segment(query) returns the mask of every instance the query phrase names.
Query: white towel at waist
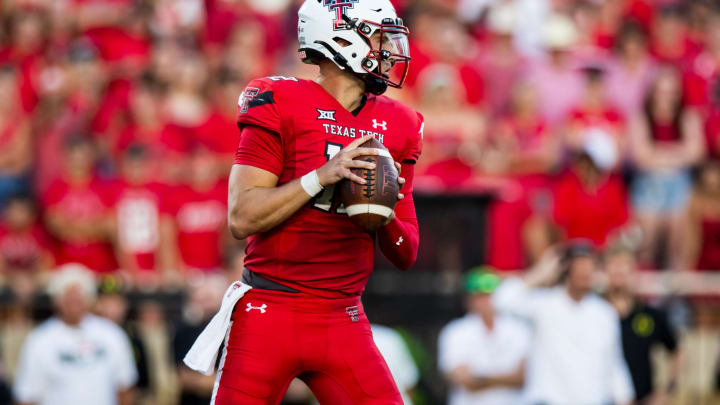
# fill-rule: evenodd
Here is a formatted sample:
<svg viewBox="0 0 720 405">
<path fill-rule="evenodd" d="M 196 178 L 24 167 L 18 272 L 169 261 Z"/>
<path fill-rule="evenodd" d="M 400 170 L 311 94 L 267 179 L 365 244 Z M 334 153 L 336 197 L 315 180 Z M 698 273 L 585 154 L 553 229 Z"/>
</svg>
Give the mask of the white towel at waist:
<svg viewBox="0 0 720 405">
<path fill-rule="evenodd" d="M 198 337 L 183 359 L 184 363 L 190 368 L 203 374 L 208 376 L 213 374 L 219 349 L 225 337 L 230 324 L 232 314 L 234 306 L 244 295 L 252 287 L 239 281 L 235 281 L 229 286 L 224 295 L 220 309 Z"/>
</svg>

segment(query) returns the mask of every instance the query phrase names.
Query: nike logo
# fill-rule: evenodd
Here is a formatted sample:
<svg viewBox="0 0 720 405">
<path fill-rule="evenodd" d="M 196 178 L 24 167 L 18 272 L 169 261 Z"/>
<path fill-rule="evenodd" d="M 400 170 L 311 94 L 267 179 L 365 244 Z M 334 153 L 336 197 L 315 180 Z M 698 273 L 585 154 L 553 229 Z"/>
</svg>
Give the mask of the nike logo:
<svg viewBox="0 0 720 405">
<path fill-rule="evenodd" d="M 382 8 L 378 8 L 380 9 L 371 9 L 371 11 L 377 12 L 381 12 L 382 10 Z"/>
</svg>

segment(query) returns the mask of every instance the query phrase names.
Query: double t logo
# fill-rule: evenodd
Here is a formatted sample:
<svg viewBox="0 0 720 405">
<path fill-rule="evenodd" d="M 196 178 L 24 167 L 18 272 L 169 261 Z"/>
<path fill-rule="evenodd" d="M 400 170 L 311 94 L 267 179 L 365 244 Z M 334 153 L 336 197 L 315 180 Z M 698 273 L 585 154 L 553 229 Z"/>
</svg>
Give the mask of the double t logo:
<svg viewBox="0 0 720 405">
<path fill-rule="evenodd" d="M 336 16 L 334 23 L 334 30 L 338 30 L 345 29 L 346 24 L 342 17 L 345 13 L 348 8 L 353 8 L 355 3 L 358 3 L 359 0 L 323 0 L 323 5 L 331 11 L 335 10 Z"/>
<path fill-rule="evenodd" d="M 238 105 L 240 113 L 247 113 L 251 102 L 259 93 L 259 89 L 255 87 L 247 87 L 244 91 L 240 96 L 238 101 Z"/>
</svg>

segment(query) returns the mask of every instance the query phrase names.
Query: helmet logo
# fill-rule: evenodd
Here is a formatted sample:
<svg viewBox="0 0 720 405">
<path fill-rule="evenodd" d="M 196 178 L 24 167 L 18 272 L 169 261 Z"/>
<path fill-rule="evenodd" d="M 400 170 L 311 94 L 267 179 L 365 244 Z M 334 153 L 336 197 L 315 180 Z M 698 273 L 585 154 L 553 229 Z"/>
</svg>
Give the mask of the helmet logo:
<svg viewBox="0 0 720 405">
<path fill-rule="evenodd" d="M 341 30 L 346 29 L 346 23 L 342 17 L 345 13 L 348 8 L 354 8 L 354 4 L 359 2 L 359 0 L 323 0 L 323 5 L 331 11 L 335 11 L 336 17 L 333 22 L 334 24 L 334 30 Z"/>
</svg>

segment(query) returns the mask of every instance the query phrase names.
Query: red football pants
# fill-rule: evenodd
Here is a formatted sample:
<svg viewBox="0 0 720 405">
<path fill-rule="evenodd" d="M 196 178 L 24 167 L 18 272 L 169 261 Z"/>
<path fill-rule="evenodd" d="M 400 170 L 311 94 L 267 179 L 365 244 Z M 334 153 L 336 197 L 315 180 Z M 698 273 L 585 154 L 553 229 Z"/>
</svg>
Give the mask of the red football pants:
<svg viewBox="0 0 720 405">
<path fill-rule="evenodd" d="M 309 296 L 305 294 L 251 289 L 237 304 L 234 310 L 230 330 L 216 380 L 212 405 L 276 405 L 281 401 L 291 380 L 296 376 L 308 385 L 321 405 L 403 405 L 402 399 L 386 364 L 374 343 L 369 323 L 366 317 L 359 297 L 339 299 L 327 299 Z"/>
</svg>

